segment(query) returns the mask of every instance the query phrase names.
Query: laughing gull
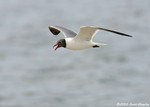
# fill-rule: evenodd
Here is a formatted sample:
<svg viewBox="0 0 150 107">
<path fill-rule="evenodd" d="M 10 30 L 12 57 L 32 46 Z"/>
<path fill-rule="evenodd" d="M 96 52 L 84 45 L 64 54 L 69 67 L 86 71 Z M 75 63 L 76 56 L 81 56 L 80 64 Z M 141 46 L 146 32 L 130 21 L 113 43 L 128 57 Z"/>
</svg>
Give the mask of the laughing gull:
<svg viewBox="0 0 150 107">
<path fill-rule="evenodd" d="M 129 37 L 133 37 L 132 36 L 127 34 L 112 30 L 104 28 L 93 26 L 84 26 L 80 27 L 80 32 L 78 34 L 73 31 L 70 30 L 66 28 L 59 26 L 55 26 L 52 25 L 48 26 L 48 27 L 52 34 L 57 35 L 61 32 L 65 37 L 66 38 L 58 40 L 56 44 L 52 47 L 56 50 L 61 47 L 62 47 L 72 50 L 80 50 L 90 48 L 96 48 L 107 44 L 97 43 L 93 42 L 92 40 L 94 36 L 97 32 L 97 31 L 101 30 L 110 32 L 120 35 Z"/>
</svg>

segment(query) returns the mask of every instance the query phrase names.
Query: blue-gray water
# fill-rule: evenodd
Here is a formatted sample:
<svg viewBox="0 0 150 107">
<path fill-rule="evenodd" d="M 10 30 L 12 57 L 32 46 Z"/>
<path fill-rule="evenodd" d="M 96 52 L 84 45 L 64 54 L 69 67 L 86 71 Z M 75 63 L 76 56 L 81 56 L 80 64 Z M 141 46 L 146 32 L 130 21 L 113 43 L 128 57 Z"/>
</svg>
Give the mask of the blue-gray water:
<svg viewBox="0 0 150 107">
<path fill-rule="evenodd" d="M 149 9 L 150 5 L 150 0 L 73 0 L 35 0 L 0 0 L 0 107 L 106 107 L 113 107 L 117 106 L 117 103 L 145 103 L 150 104 L 150 13 Z M 107 43 L 109 45 L 99 48 L 80 51 L 70 51 L 62 48 L 55 51 L 52 47 L 58 39 L 63 38 L 62 35 L 55 37 L 50 33 L 47 27 L 49 24 L 62 25 L 78 32 L 80 26 L 87 25 L 92 25 L 104 27 L 119 31 L 133 35 L 133 38 L 123 37 L 107 32 L 99 32 L 94 39 L 97 42 Z"/>
</svg>

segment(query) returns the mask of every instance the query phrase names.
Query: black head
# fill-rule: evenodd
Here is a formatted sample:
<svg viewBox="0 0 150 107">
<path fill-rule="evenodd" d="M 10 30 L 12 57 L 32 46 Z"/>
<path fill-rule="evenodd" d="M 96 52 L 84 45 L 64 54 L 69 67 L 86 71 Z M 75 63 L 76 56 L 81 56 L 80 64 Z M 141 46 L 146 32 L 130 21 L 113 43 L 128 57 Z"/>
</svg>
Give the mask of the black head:
<svg viewBox="0 0 150 107">
<path fill-rule="evenodd" d="M 55 50 L 56 50 L 61 47 L 67 48 L 66 47 L 66 40 L 65 39 L 61 39 L 58 41 L 57 42 L 53 47 L 53 48 L 56 47 Z"/>
</svg>

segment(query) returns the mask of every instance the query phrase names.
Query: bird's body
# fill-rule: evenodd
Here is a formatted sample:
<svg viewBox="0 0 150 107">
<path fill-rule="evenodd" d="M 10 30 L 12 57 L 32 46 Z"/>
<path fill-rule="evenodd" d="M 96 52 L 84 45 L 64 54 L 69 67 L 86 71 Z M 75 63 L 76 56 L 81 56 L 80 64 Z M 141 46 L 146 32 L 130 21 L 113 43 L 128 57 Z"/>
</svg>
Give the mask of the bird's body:
<svg viewBox="0 0 150 107">
<path fill-rule="evenodd" d="M 93 38 L 97 32 L 97 31 L 102 30 L 118 34 L 124 36 L 131 37 L 130 35 L 119 32 L 116 31 L 103 28 L 91 26 L 84 26 L 80 28 L 80 32 L 77 34 L 74 32 L 70 30 L 63 27 L 57 26 L 49 26 L 49 30 L 55 35 L 58 35 L 61 31 L 65 37 L 65 38 L 58 41 L 54 46 L 54 47 L 56 46 L 55 50 L 60 47 L 62 47 L 72 50 L 80 50 L 90 48 L 94 48 L 99 47 L 103 45 L 107 45 L 106 44 L 96 43 L 92 41 Z"/>
<path fill-rule="evenodd" d="M 82 40 L 84 41 L 79 41 L 73 38 L 65 38 L 67 46 L 66 44 L 66 48 L 68 49 L 73 50 L 80 50 L 84 49 L 91 48 L 96 45 L 99 46 L 101 45 L 98 43 L 97 43 L 90 41 Z"/>
</svg>

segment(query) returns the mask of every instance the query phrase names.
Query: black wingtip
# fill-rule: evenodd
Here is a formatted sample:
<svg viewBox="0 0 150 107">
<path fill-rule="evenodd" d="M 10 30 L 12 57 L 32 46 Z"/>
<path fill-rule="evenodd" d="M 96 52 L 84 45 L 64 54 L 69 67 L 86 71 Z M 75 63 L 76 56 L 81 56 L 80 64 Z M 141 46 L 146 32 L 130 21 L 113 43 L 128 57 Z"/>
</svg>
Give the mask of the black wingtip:
<svg viewBox="0 0 150 107">
<path fill-rule="evenodd" d="M 110 31 L 112 32 L 123 36 L 132 37 L 131 35 L 119 32 L 115 31 Z"/>
<path fill-rule="evenodd" d="M 120 35 L 128 37 L 132 37 L 132 36 L 127 34 L 116 31 L 103 28 L 101 28 L 99 27 L 98 29 L 110 32 Z"/>
<path fill-rule="evenodd" d="M 52 34 L 57 35 L 61 32 L 53 27 L 49 26 L 48 27 Z"/>
<path fill-rule="evenodd" d="M 118 32 L 113 32 L 115 33 L 123 36 L 130 37 L 134 37 L 128 34 Z"/>
<path fill-rule="evenodd" d="M 132 37 L 134 36 L 128 35 L 128 37 Z"/>
</svg>

